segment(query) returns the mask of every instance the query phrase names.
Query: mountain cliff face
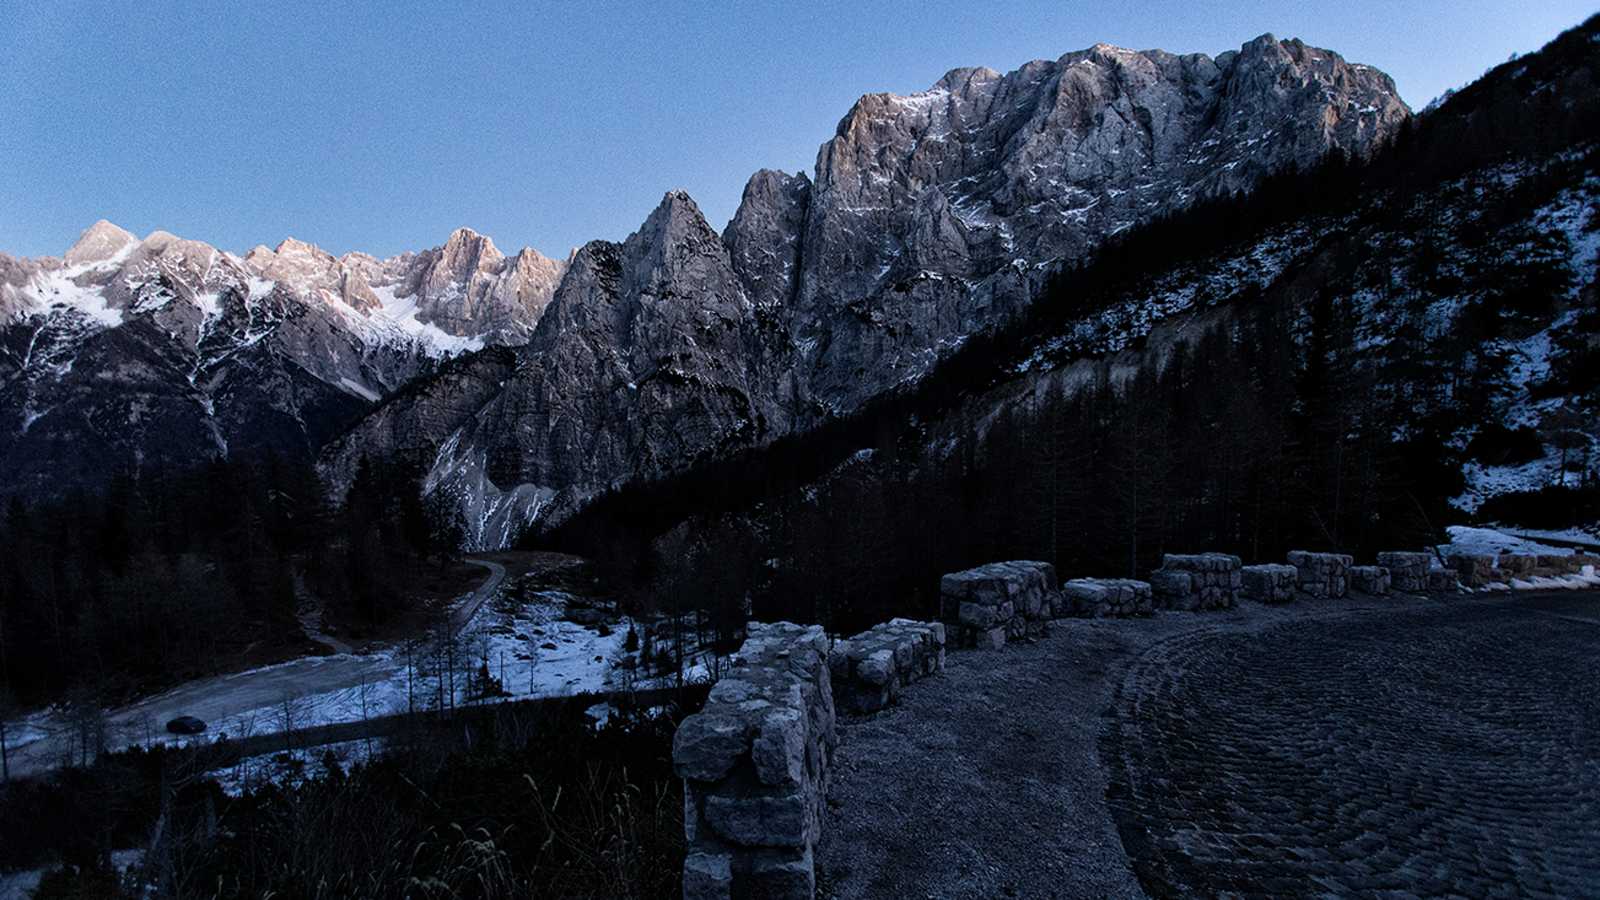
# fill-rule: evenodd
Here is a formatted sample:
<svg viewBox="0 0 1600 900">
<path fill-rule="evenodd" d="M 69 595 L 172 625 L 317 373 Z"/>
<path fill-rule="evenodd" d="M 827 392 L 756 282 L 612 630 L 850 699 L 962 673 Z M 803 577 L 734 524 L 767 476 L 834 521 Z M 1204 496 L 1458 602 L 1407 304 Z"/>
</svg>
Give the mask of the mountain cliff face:
<svg viewBox="0 0 1600 900">
<path fill-rule="evenodd" d="M 1110 236 L 1206 197 L 1248 189 L 1266 174 L 1316 162 L 1330 151 L 1362 156 L 1395 132 L 1410 117 L 1388 76 L 1325 51 L 1264 36 L 1220 57 L 1130 51 L 1103 45 L 1001 75 L 988 69 L 955 69 L 928 91 L 910 96 L 866 95 L 820 149 L 813 175 L 759 171 L 747 184 L 740 207 L 718 240 L 686 196 L 671 193 L 640 230 L 621 245 L 591 244 L 576 256 L 512 377 L 484 408 L 441 434 L 429 484 L 461 496 L 475 544 L 492 547 L 535 520 L 555 521 L 599 490 L 628 479 L 662 475 L 719 450 L 762 442 L 852 410 L 886 390 L 915 380 L 966 337 L 1022 311 L 1055 264 L 1083 258 Z M 358 452 L 383 453 L 385 424 L 360 424 L 324 461 L 336 487 L 346 483 Z M 435 392 L 423 392 L 416 403 L 449 402 Z M 420 408 L 411 414 L 439 423 L 441 416 Z"/>
<path fill-rule="evenodd" d="M 105 222 L 92 227 L 63 259 L 0 259 L 0 376 L 8 386 L 0 422 L 12 435 L 0 459 L 39 491 L 64 467 L 88 477 L 108 463 L 139 466 L 265 447 L 317 453 L 336 493 L 347 486 L 361 456 L 419 455 L 431 470 L 428 485 L 461 499 L 475 546 L 499 545 L 534 520 L 556 520 L 608 485 L 670 473 L 702 457 L 806 429 L 920 377 L 949 349 L 1024 310 L 1051 269 L 1094 252 L 1108 237 L 1209 196 L 1248 189 L 1266 174 L 1315 162 L 1331 151 L 1365 155 L 1409 118 L 1388 77 L 1321 50 L 1264 36 L 1216 58 L 1099 46 L 1002 74 L 986 69 L 956 69 L 921 94 L 863 96 L 819 151 L 811 174 L 756 173 L 731 223 L 718 235 L 686 195 L 670 192 L 640 230 L 621 243 L 592 242 L 561 263 L 527 250 L 507 258 L 487 238 L 462 228 L 438 248 L 384 260 L 362 254 L 335 256 L 294 239 L 240 257 L 160 232 L 141 240 Z M 490 345 L 518 348 L 476 356 L 431 375 L 437 358 Z"/>
<path fill-rule="evenodd" d="M 276 451 L 307 459 L 376 401 L 434 366 L 437 359 L 492 343 L 525 342 L 565 266 L 527 250 L 508 260 L 484 237 L 461 229 L 441 248 L 382 261 L 356 253 L 340 258 L 293 238 L 241 257 L 158 230 L 142 240 L 104 220 L 90 227 L 62 258 L 20 259 L 0 254 L 0 413 L 0 457 L 11 491 L 40 497 L 99 482 L 117 471 L 183 467 L 240 449 Z"/>
</svg>

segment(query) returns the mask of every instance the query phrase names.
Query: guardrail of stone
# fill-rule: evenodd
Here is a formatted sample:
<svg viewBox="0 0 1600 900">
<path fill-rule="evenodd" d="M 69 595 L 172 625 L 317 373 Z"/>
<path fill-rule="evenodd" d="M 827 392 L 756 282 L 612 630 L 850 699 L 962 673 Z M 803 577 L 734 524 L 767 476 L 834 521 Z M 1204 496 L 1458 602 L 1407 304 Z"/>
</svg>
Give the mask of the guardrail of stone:
<svg viewBox="0 0 1600 900">
<path fill-rule="evenodd" d="M 813 898 L 815 890 L 814 851 L 821 825 L 832 752 L 837 740 L 827 638 L 820 626 L 752 623 L 728 673 L 714 687 L 703 710 L 681 722 L 674 739 L 673 763 L 685 786 L 685 836 L 687 851 L 683 875 L 683 896 L 692 900 L 725 900 L 732 897 Z"/>
<path fill-rule="evenodd" d="M 1389 594 L 1391 587 L 1392 577 L 1388 568 L 1381 566 L 1352 566 L 1349 570 L 1350 585 L 1359 591 L 1376 596 L 1383 596 Z"/>
<path fill-rule="evenodd" d="M 835 644 L 830 654 L 831 678 L 837 706 L 852 712 L 873 712 L 884 708 L 894 702 L 903 688 L 916 680 L 943 670 L 945 662 L 946 627 L 941 623 L 927 623 L 901 618 L 897 618 Z"/>
<path fill-rule="evenodd" d="M 1322 598 L 1340 598 L 1347 595 L 1349 583 L 1349 570 L 1353 563 L 1353 557 L 1345 554 L 1292 551 L 1288 555 L 1288 563 L 1297 569 L 1299 590 L 1312 596 Z"/>
<path fill-rule="evenodd" d="M 1126 579 L 1078 578 L 1066 582 L 1061 585 L 1062 608 L 1059 613 L 1093 617 L 1119 617 L 1151 614 L 1154 609 L 1153 588 L 1148 582 Z"/>
<path fill-rule="evenodd" d="M 1219 553 L 1165 554 L 1161 568 L 1152 573 L 1150 580 L 1157 606 L 1161 608 L 1185 610 L 1228 609 L 1237 605 L 1237 598 L 1242 585 L 1242 561 L 1238 556 Z"/>
<path fill-rule="evenodd" d="M 1241 567 L 1243 597 L 1266 603 L 1285 603 L 1293 600 L 1298 582 L 1298 572 L 1293 566 L 1285 564 L 1261 564 Z"/>
<path fill-rule="evenodd" d="M 950 637 L 955 646 L 997 650 L 1009 640 L 1043 633 L 1057 613 L 1058 600 L 1054 567 L 1048 563 L 1033 561 L 1006 561 L 944 575 L 941 580 L 941 618 L 952 627 Z"/>
<path fill-rule="evenodd" d="M 1378 553 L 1376 557 L 1377 564 L 1388 569 L 1391 576 L 1391 587 L 1396 590 L 1407 592 L 1421 592 L 1428 589 L 1428 573 L 1431 567 L 1432 556 L 1425 552 L 1391 551 Z"/>
</svg>

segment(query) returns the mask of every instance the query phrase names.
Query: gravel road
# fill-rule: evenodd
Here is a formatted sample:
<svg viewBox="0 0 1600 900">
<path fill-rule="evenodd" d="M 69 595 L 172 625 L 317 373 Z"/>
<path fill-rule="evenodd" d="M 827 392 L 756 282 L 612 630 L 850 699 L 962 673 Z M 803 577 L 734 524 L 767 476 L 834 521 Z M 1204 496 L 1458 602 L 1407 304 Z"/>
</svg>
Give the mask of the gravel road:
<svg viewBox="0 0 1600 900">
<path fill-rule="evenodd" d="M 180 715 L 190 715 L 214 724 L 256 711 L 262 711 L 250 733 L 260 735 L 282 729 L 282 721 L 276 710 L 287 699 L 327 693 L 382 682 L 401 668 L 392 657 L 342 654 L 322 657 L 306 657 L 263 668 L 193 681 L 164 693 L 106 713 L 111 746 L 168 738 L 164 723 Z M 10 749 L 11 775 L 25 777 L 52 769 L 75 756 L 77 740 L 67 723 L 55 722 L 36 740 Z M 504 566 L 491 560 L 466 560 L 490 571 L 483 584 L 456 605 L 451 618 L 457 630 L 466 624 L 507 575 Z"/>
<path fill-rule="evenodd" d="M 895 710 L 844 720 L 817 870 L 824 897 L 875 898 L 1406 895 L 1448 892 L 1469 896 L 1600 896 L 1600 694 L 1600 595 L 1564 593 L 1483 598 L 1351 598 L 1201 614 L 1165 613 L 1146 620 L 1067 620 L 1046 639 L 994 653 L 954 652 L 945 675 L 914 685 Z"/>
</svg>

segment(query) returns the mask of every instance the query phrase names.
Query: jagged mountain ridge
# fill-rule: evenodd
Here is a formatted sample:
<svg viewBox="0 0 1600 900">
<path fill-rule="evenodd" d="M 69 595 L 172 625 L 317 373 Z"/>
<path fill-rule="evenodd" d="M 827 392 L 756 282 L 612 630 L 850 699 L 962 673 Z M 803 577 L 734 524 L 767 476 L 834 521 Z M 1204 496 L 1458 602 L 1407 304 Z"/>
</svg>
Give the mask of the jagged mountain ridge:
<svg viewBox="0 0 1600 900">
<path fill-rule="evenodd" d="M 92 224 L 62 258 L 21 259 L 0 255 L 0 421 L 11 436 L 0 449 L 13 491 L 39 497 L 102 481 L 111 473 L 161 466 L 179 468 L 239 449 L 276 451 L 308 459 L 367 407 L 432 367 L 437 359 L 491 344 L 524 343 L 566 266 L 529 250 L 505 258 L 486 237 L 461 228 L 441 247 L 384 260 L 362 254 L 333 255 L 291 237 L 274 248 L 257 247 L 243 257 L 157 230 L 142 240 L 107 221 Z"/>
<path fill-rule="evenodd" d="M 642 228 L 621 245 L 595 241 L 578 253 L 510 379 L 476 413 L 457 421 L 438 410 L 459 407 L 446 389 L 421 389 L 357 426 L 324 454 L 324 473 L 340 488 L 362 454 L 421 453 L 436 447 L 429 484 L 460 496 L 475 546 L 496 546 L 535 520 L 556 521 L 598 491 L 628 479 L 658 476 L 730 447 L 759 443 L 852 410 L 875 395 L 919 378 L 950 346 L 1021 311 L 1055 263 L 1084 258 L 1109 236 L 1205 197 L 1246 189 L 1266 174 L 1315 162 L 1331 151 L 1364 156 L 1410 117 L 1388 76 L 1325 51 L 1266 35 L 1218 58 L 1100 46 L 1000 75 L 988 69 L 955 69 L 926 93 L 862 97 L 819 151 L 813 175 L 757 172 L 720 241 L 687 197 L 671 192 Z M 385 440 L 401 429 L 410 436 L 403 444 Z"/>
</svg>

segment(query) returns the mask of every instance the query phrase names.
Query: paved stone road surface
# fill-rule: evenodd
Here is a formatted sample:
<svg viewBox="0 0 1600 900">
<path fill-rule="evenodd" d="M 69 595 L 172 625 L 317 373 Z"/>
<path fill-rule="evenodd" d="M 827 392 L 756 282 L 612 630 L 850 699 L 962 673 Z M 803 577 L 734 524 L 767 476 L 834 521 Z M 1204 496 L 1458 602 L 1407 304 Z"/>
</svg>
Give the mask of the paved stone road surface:
<svg viewBox="0 0 1600 900">
<path fill-rule="evenodd" d="M 823 896 L 882 898 L 1213 896 L 1600 896 L 1600 594 L 1480 599 L 1348 599 L 1126 621 L 1070 620 L 1041 642 L 989 654 L 953 653 L 946 675 L 912 686 L 899 707 L 872 717 L 845 719 L 818 868 Z"/>
</svg>

